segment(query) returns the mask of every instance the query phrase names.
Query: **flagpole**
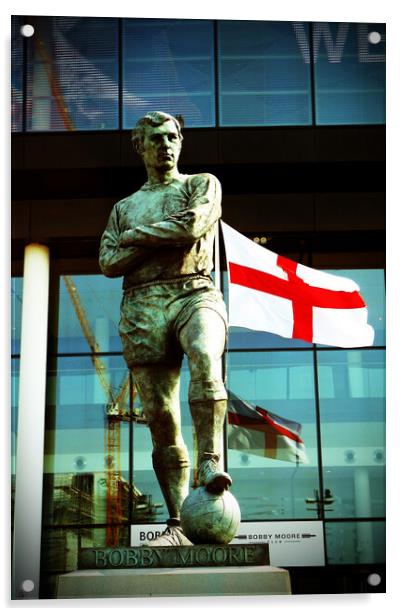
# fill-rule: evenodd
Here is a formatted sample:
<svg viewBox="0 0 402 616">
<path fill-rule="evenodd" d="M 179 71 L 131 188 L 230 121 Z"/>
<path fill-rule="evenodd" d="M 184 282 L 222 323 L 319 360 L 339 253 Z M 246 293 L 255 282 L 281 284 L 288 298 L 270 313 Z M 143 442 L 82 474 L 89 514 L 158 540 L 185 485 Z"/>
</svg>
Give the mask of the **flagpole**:
<svg viewBox="0 0 402 616">
<path fill-rule="evenodd" d="M 221 270 L 220 249 L 220 223 L 218 219 L 215 225 L 214 246 L 214 260 L 215 282 L 215 288 L 223 293 L 222 288 Z M 223 466 L 226 471 L 228 468 L 228 455 L 227 448 L 228 450 L 227 429 L 227 415 L 226 413 L 223 431 Z M 226 363 L 227 343 L 226 343 L 221 362 L 221 378 L 225 384 L 226 379 Z"/>
<path fill-rule="evenodd" d="M 221 280 L 220 275 L 221 277 L 220 262 L 220 246 L 219 241 L 220 237 L 219 230 L 219 226 L 220 224 L 218 220 L 215 225 L 214 246 L 214 259 L 215 281 L 215 287 L 219 290 L 221 290 Z"/>
</svg>

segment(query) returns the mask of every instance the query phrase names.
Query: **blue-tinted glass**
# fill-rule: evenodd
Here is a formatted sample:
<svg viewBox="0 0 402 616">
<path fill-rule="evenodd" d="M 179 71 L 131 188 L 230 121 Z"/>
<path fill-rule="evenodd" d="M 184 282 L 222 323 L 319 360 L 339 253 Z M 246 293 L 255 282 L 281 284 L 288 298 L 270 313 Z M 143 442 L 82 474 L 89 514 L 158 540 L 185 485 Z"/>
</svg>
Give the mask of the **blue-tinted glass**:
<svg viewBox="0 0 402 616">
<path fill-rule="evenodd" d="M 13 277 L 11 280 L 11 324 L 12 328 L 11 343 L 11 355 L 20 354 L 21 330 L 22 304 L 22 299 L 23 277 Z"/>
<path fill-rule="evenodd" d="M 328 564 L 334 564 L 339 565 L 381 563 L 385 563 L 386 534 L 385 536 L 385 522 L 377 521 L 370 522 L 345 522 L 325 523 L 326 544 Z"/>
<path fill-rule="evenodd" d="M 139 118 L 149 111 L 163 111 L 174 115 L 181 114 L 187 127 L 196 127 L 213 126 L 215 122 L 213 32 L 213 22 L 203 20 L 190 20 L 124 19 L 123 24 L 123 128 L 132 128 Z"/>
<path fill-rule="evenodd" d="M 60 277 L 60 295 L 58 341 L 58 353 L 89 353 L 94 344 L 99 352 L 109 352 L 122 351 L 118 328 L 120 316 L 120 305 L 122 294 L 121 279 L 108 279 L 101 275 L 75 275 Z"/>
<path fill-rule="evenodd" d="M 269 413 L 273 424 L 269 427 L 263 422 L 249 423 L 243 411 L 245 407 L 237 402 L 236 413 L 229 413 L 228 436 L 228 452 L 229 470 L 233 479 L 232 491 L 239 501 L 243 520 L 261 519 L 308 518 L 317 518 L 317 510 L 306 503 L 306 499 L 312 496 L 319 487 L 317 464 L 317 450 L 313 358 L 312 352 L 229 352 L 228 357 L 228 387 L 231 397 L 235 396 L 244 403 L 260 407 Z"/>
<path fill-rule="evenodd" d="M 310 73 L 308 61 L 308 32 L 303 39 L 299 29 L 305 25 L 286 22 L 222 21 L 218 23 L 219 43 L 218 53 L 219 65 L 219 84 L 220 122 L 222 126 L 297 125 L 311 124 Z"/>
<path fill-rule="evenodd" d="M 350 270 L 325 270 L 326 272 L 351 279 L 359 285 L 361 295 L 366 303 L 368 311 L 368 323 L 375 329 L 374 346 L 385 346 L 386 322 L 385 297 L 385 283 L 384 270 L 380 269 L 352 269 Z"/>
<path fill-rule="evenodd" d="M 128 421 L 117 420 L 106 413 L 120 411 L 127 416 L 130 400 L 127 369 L 121 356 L 98 358 L 97 363 L 88 357 L 58 357 L 56 368 L 48 374 L 44 469 L 45 475 L 45 524 L 56 523 L 104 523 L 108 521 L 120 522 L 127 519 L 128 509 L 129 454 Z"/>
<path fill-rule="evenodd" d="M 382 517 L 385 512 L 385 351 L 373 350 L 329 351 L 317 351 L 318 366 L 322 451 L 325 487 L 331 491 L 335 499 L 328 517 Z"/>
<path fill-rule="evenodd" d="M 11 466 L 12 474 L 15 474 L 15 458 L 16 452 L 17 432 L 18 410 L 19 379 L 19 371 L 20 359 L 12 359 L 11 362 Z"/>
<path fill-rule="evenodd" d="M 370 24 L 360 23 L 320 23 L 313 23 L 314 56 L 315 60 L 315 92 L 317 124 L 376 124 L 385 122 L 385 24 L 374 23 Z"/>
<path fill-rule="evenodd" d="M 36 32 L 28 42 L 28 129 L 34 131 L 65 130 L 97 130 L 118 128 L 118 28 L 117 19 L 108 18 L 60 17 L 42 17 L 32 20 Z"/>
<path fill-rule="evenodd" d="M 13 132 L 22 130 L 23 104 L 23 37 L 20 32 L 20 29 L 23 24 L 23 18 L 20 16 L 12 16 L 11 21 L 11 129 Z"/>
</svg>

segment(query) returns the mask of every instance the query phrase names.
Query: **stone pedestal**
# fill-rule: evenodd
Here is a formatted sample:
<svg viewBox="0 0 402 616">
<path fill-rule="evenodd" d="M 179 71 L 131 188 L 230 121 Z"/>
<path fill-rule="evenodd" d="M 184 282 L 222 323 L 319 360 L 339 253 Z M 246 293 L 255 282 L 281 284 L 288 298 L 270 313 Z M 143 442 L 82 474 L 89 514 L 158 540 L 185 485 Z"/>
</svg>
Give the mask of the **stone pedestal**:
<svg viewBox="0 0 402 616">
<path fill-rule="evenodd" d="M 80 570 L 59 576 L 57 591 L 57 598 L 112 598 L 158 596 L 208 596 L 231 595 L 276 595 L 291 594 L 290 578 L 287 570 L 271 566 L 263 565 L 258 566 L 224 567 L 197 567 L 177 568 Z"/>
</svg>

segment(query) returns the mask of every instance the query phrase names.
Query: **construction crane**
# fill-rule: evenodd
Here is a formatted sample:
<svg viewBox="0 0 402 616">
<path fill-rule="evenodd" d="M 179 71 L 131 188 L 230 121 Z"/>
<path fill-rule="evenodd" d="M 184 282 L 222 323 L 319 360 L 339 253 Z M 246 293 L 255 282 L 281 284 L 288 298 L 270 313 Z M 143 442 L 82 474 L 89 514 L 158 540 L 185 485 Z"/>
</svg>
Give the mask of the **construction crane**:
<svg viewBox="0 0 402 616">
<path fill-rule="evenodd" d="M 104 436 L 105 459 L 112 461 L 109 465 L 106 476 L 106 520 L 107 524 L 106 545 L 118 545 L 119 539 L 119 527 L 114 525 L 123 519 L 121 486 L 122 481 L 120 451 L 121 445 L 121 435 L 120 424 L 121 418 L 125 415 L 130 418 L 123 410 L 123 404 L 130 386 L 130 379 L 128 375 L 121 386 L 118 394 L 116 395 L 107 377 L 107 370 L 105 364 L 98 355 L 100 348 L 92 332 L 76 286 L 71 276 L 66 275 L 62 277 L 84 336 L 91 351 L 91 359 L 102 388 L 107 396 L 108 402 L 106 406 L 107 426 Z"/>
</svg>

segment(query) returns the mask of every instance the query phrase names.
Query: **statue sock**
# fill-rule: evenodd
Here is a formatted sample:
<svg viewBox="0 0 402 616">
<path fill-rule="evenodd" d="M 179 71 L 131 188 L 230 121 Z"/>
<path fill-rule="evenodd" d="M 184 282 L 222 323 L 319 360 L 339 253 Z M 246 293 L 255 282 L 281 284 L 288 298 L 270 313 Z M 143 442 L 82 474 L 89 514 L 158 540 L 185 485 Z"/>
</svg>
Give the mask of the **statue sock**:
<svg viewBox="0 0 402 616">
<path fill-rule="evenodd" d="M 198 454 L 198 468 L 205 458 L 210 458 L 212 453 L 219 456 L 218 462 L 222 468 L 223 433 L 223 429 L 227 405 L 227 400 L 213 400 L 209 399 L 205 400 L 190 401 L 190 409 L 197 440 Z"/>
<path fill-rule="evenodd" d="M 181 506 L 188 493 L 189 486 L 190 468 L 188 452 L 184 444 L 181 446 L 171 446 L 159 448 L 155 448 L 152 455 L 154 469 L 169 512 L 169 516 L 168 525 L 179 525 Z"/>
</svg>

